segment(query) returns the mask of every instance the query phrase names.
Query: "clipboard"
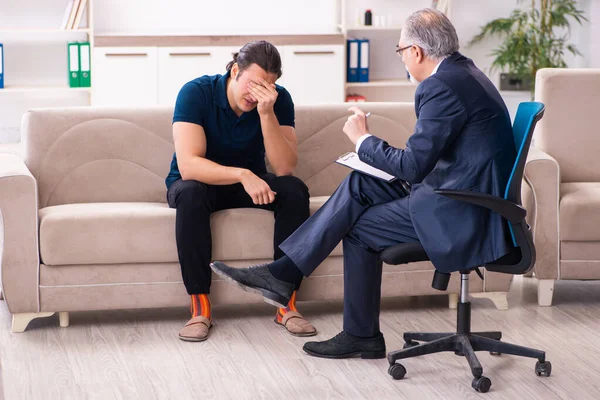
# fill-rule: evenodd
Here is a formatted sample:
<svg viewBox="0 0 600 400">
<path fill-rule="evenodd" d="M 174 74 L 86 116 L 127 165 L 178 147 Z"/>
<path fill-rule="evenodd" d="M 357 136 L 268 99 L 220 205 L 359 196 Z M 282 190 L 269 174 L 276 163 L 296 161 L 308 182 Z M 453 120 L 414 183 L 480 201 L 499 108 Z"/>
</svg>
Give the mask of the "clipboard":
<svg viewBox="0 0 600 400">
<path fill-rule="evenodd" d="M 367 164 L 360 160 L 358 155 L 354 152 L 348 152 L 339 157 L 335 162 L 365 174 L 382 180 L 386 182 L 392 182 L 396 180 L 396 177 L 386 172 L 379 169 L 373 167 Z"/>
</svg>

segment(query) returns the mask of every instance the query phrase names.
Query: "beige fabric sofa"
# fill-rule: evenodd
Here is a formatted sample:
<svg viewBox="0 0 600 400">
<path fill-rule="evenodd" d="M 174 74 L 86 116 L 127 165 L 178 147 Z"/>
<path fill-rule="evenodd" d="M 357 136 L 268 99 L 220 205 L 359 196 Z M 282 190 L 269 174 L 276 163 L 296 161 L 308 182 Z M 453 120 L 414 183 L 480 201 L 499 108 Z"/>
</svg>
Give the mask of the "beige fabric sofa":
<svg viewBox="0 0 600 400">
<path fill-rule="evenodd" d="M 529 210 L 528 217 L 533 229 L 537 256 L 535 275 L 538 280 L 538 302 L 540 306 L 551 306 L 555 280 L 562 279 L 571 280 L 600 279 L 600 130 L 599 126 L 600 94 L 600 69 L 542 69 L 537 73 L 535 98 L 546 105 L 545 117 L 538 123 L 534 135 L 535 147 L 531 149 L 525 170 L 524 205 Z"/>
<path fill-rule="evenodd" d="M 2 256 L 2 284 L 7 304 L 13 316 L 13 331 L 23 331 L 31 319 L 59 312 L 61 325 L 67 326 L 70 311 L 188 306 L 189 300 L 181 280 L 175 241 L 175 211 L 167 206 L 164 181 L 173 152 L 171 128 L 172 108 L 132 108 L 76 108 L 31 110 L 23 116 L 24 163 L 16 156 L 0 155 L 0 206 L 4 227 L 4 250 Z M 341 130 L 349 114 L 347 104 L 298 107 L 295 115 L 299 140 L 299 161 L 296 175 L 305 181 L 310 190 L 312 213 L 321 206 L 350 170 L 333 162 L 340 155 L 354 148 Z M 249 209 L 219 211 L 212 218 L 214 258 L 238 265 L 268 261 L 272 256 L 273 215 L 268 211 Z M 415 115 L 413 103 L 371 103 L 363 107 L 373 114 L 369 120 L 372 132 L 402 147 L 413 130 Z M 384 296 L 444 294 L 431 288 L 432 266 L 429 262 L 398 266 L 385 266 L 382 292 Z M 341 244 L 302 286 L 298 300 L 338 299 L 343 297 L 342 255 Z M 511 276 L 486 272 L 485 281 L 473 280 L 471 290 L 475 295 L 489 292 L 499 308 L 506 308 L 506 293 L 510 288 Z M 261 299 L 214 279 L 211 298 L 215 304 L 257 302 Z M 449 290 L 452 306 L 457 300 L 458 280 L 455 276 Z"/>
</svg>

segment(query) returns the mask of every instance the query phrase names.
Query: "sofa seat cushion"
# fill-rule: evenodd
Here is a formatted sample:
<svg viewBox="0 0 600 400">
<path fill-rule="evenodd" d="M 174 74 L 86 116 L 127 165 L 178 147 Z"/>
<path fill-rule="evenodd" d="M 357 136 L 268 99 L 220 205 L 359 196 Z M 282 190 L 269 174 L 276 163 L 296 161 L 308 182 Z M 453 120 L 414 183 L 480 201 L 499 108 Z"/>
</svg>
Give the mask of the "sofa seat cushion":
<svg viewBox="0 0 600 400">
<path fill-rule="evenodd" d="M 63 205 L 47 207 L 40 210 L 40 248 L 41 262 L 46 265 L 104 264 L 178 262 L 175 234 L 175 210 L 162 203 L 88 203 Z M 213 260 L 240 260 L 267 259 L 273 257 L 273 213 L 258 209 L 232 209 L 216 212 L 211 219 L 211 226 L 213 239 Z M 326 201 L 327 197 L 311 198 L 311 213 L 313 213 Z M 332 254 L 341 255 L 341 245 Z"/>
<path fill-rule="evenodd" d="M 310 210 L 310 214 L 313 215 L 329 198 L 329 196 L 316 196 L 310 198 L 310 206 L 309 204 Z"/>
<path fill-rule="evenodd" d="M 132 202 L 130 203 L 87 203 L 50 206 L 40 210 L 40 252 L 42 264 L 51 265 L 98 264 L 159 262 L 177 262 L 177 252 L 175 242 L 175 210 L 170 209 L 166 203 L 155 203 Z"/>
<path fill-rule="evenodd" d="M 578 182 L 576 183 L 563 183 L 560 187 L 561 192 L 560 209 L 560 236 L 561 240 L 570 241 L 600 241 L 600 183 L 592 182 Z"/>
</svg>

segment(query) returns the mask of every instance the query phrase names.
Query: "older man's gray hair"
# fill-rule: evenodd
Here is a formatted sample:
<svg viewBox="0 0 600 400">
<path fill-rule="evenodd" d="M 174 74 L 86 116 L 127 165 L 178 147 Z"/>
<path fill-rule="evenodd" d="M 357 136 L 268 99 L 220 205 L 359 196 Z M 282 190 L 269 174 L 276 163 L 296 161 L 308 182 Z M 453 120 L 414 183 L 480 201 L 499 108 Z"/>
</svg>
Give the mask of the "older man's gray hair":
<svg viewBox="0 0 600 400">
<path fill-rule="evenodd" d="M 442 13 L 436 10 L 428 8 L 420 10 L 409 16 L 402 30 L 402 38 L 406 45 L 415 45 L 423 49 L 424 55 L 432 59 L 439 60 L 446 58 L 459 50 L 459 40 L 455 28 L 447 17 Z"/>
</svg>

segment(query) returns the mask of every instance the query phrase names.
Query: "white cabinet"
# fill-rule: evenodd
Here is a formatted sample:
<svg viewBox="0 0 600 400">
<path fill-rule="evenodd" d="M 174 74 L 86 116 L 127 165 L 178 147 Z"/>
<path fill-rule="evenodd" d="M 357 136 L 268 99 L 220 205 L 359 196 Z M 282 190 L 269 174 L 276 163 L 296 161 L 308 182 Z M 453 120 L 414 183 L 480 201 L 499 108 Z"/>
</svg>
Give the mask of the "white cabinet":
<svg viewBox="0 0 600 400">
<path fill-rule="evenodd" d="M 191 80 L 204 75 L 224 74 L 227 63 L 233 59 L 233 53 L 239 51 L 239 47 L 229 46 L 213 47 L 162 47 L 158 48 L 158 103 L 161 105 L 174 105 L 179 91 L 184 84 Z"/>
<path fill-rule="evenodd" d="M 174 105 L 180 89 L 187 82 L 203 75 L 223 74 L 227 63 L 232 60 L 233 54 L 240 50 L 237 46 L 165 47 L 151 46 L 153 47 L 97 47 L 94 52 L 93 93 L 92 101 L 94 105 L 125 106 Z M 282 60 L 283 76 L 277 83 L 285 87 L 291 94 L 295 104 L 328 103 L 344 102 L 344 64 L 345 50 L 343 45 L 285 45 L 278 47 Z"/>
<path fill-rule="evenodd" d="M 156 105 L 158 101 L 158 92 L 157 88 L 158 72 L 157 47 L 99 47 L 94 50 L 94 69 L 92 77 L 93 96 L 92 100 L 94 105 L 113 106 L 141 106 Z"/>
<path fill-rule="evenodd" d="M 344 102 L 345 80 L 344 70 L 345 66 L 344 58 L 345 50 L 343 45 L 285 45 L 283 49 L 282 59 L 283 65 L 283 76 L 282 83 L 290 93 L 295 104 L 328 103 Z"/>
</svg>

